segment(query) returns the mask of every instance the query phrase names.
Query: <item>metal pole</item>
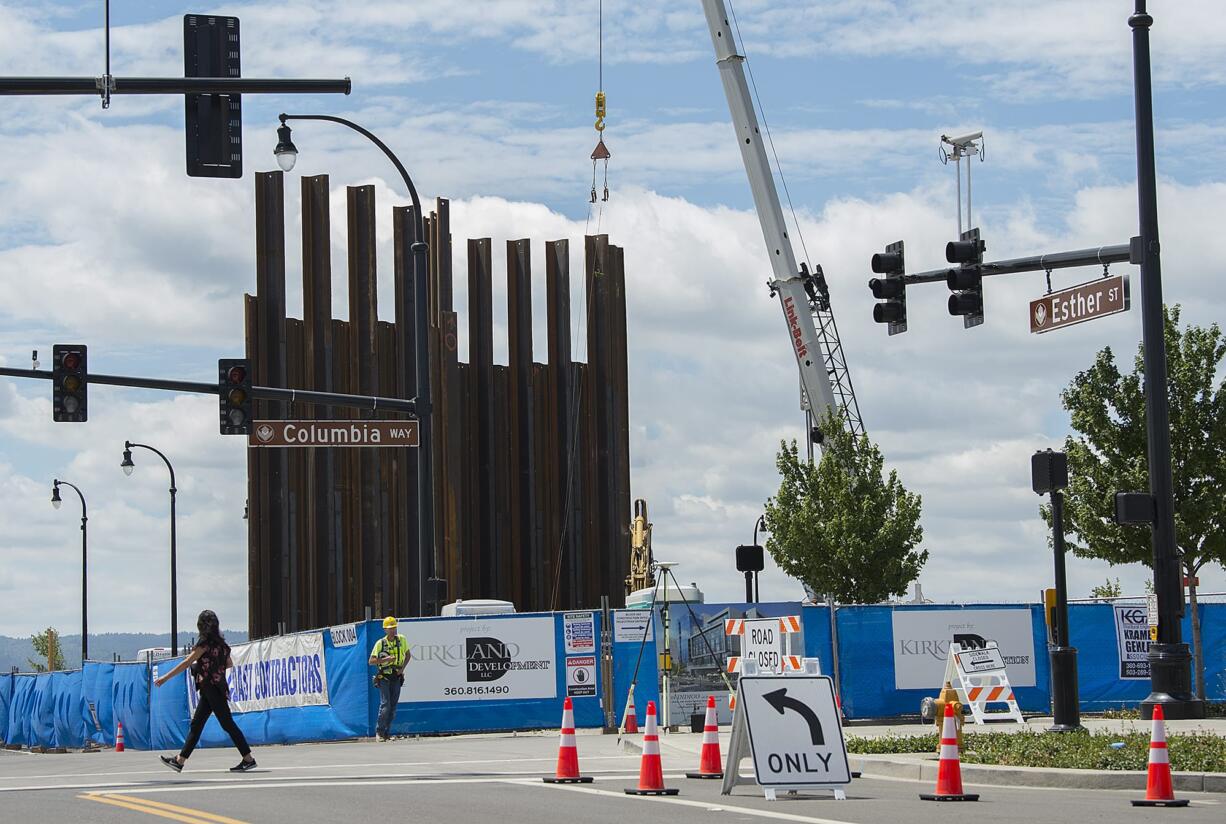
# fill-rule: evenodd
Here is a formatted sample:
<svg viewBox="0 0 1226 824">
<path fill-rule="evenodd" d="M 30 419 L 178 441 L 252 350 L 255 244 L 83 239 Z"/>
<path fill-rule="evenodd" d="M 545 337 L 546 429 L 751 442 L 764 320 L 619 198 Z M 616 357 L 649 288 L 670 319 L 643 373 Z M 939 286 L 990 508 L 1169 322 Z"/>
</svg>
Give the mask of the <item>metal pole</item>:
<svg viewBox="0 0 1226 824">
<path fill-rule="evenodd" d="M 1048 730 L 1055 732 L 1069 732 L 1080 728 L 1077 666 L 1077 649 L 1070 647 L 1069 633 L 1063 513 L 1063 493 L 1054 488 L 1051 493 L 1056 600 L 1056 623 L 1055 642 L 1049 650 L 1051 666 L 1053 713 L 1053 724 Z"/>
<path fill-rule="evenodd" d="M 81 658 L 83 667 L 88 657 L 88 631 L 87 608 L 87 520 L 84 500 L 82 495 L 82 516 L 81 520 L 82 542 L 82 629 Z"/>
<path fill-rule="evenodd" d="M 750 571 L 744 571 L 746 594 L 745 598 L 747 603 L 753 603 L 753 573 Z"/>
<path fill-rule="evenodd" d="M 176 534 L 176 490 L 172 471 L 171 476 L 170 499 L 171 503 L 170 512 L 170 527 L 171 551 L 170 555 L 171 567 L 171 620 L 172 642 L 172 657 L 177 656 L 177 557 Z"/>
<path fill-rule="evenodd" d="M 1151 693 L 1141 704 L 1142 718 L 1151 719 L 1153 706 L 1160 703 L 1168 719 L 1204 718 L 1204 703 L 1194 698 L 1191 691 L 1191 657 L 1188 645 L 1182 642 L 1180 620 L 1183 612 L 1181 572 L 1176 548 L 1167 389 L 1167 377 L 1156 187 L 1149 32 L 1153 19 L 1146 11 L 1145 0 L 1136 0 L 1135 13 L 1128 20 L 1133 36 L 1141 285 L 1146 413 L 1150 491 L 1154 504 L 1154 520 L 1151 526 L 1155 593 L 1158 601 L 1159 622 L 1157 642 L 1150 645 Z"/>
<path fill-rule="evenodd" d="M 960 236 L 963 230 L 961 204 L 961 158 L 957 153 L 955 146 L 955 161 L 957 181 L 957 214 L 958 228 L 957 232 Z"/>
</svg>

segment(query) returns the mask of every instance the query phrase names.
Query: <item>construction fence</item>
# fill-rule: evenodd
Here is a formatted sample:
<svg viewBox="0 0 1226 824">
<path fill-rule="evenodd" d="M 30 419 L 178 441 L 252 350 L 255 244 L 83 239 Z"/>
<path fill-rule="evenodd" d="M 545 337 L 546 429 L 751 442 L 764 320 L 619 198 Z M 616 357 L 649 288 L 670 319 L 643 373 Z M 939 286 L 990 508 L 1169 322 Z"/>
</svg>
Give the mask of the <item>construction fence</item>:
<svg viewBox="0 0 1226 824">
<path fill-rule="evenodd" d="M 778 603 L 671 605 L 666 634 L 661 610 L 617 610 L 607 613 L 585 611 L 403 620 L 399 626 L 412 654 L 392 734 L 427 734 L 556 728 L 565 697 L 572 698 L 577 727 L 594 728 L 620 724 L 632 681 L 640 718 L 649 700 L 658 700 L 667 674 L 670 722 L 685 725 L 711 694 L 726 694 L 727 659 L 741 654 L 742 638 L 726 634 L 726 619 L 800 615 L 801 631 L 786 636 L 784 653 L 819 659 L 822 673 L 833 675 L 845 714 L 852 719 L 916 716 L 922 699 L 940 688 L 950 642 L 996 641 L 1023 711 L 1050 713 L 1051 690 L 1044 611 L 1040 605 L 999 604 L 840 606 L 834 608 Z M 379 698 L 367 660 L 382 631 L 379 622 L 359 622 L 315 631 L 265 638 L 235 647 L 229 679 L 235 718 L 253 746 L 373 736 Z M 0 736 L 9 747 L 80 749 L 88 744 L 113 745 L 118 724 L 123 723 L 126 747 L 177 750 L 186 734 L 196 698 L 187 673 L 158 688 L 152 680 L 175 665 L 178 659 L 153 663 L 87 662 L 83 669 L 65 672 L 0 675 Z M 1070 604 L 1071 641 L 1078 650 L 1079 690 L 1083 712 L 1135 706 L 1149 694 L 1148 631 L 1143 605 Z M 1207 700 L 1226 701 L 1226 603 L 1206 603 L 1200 609 Z M 211 719 L 202 738 L 202 746 L 230 746 L 223 730 Z M 720 722 L 730 720 L 727 701 L 720 698 Z M 1192 640 L 1190 618 L 1184 617 L 1184 639 Z"/>
</svg>

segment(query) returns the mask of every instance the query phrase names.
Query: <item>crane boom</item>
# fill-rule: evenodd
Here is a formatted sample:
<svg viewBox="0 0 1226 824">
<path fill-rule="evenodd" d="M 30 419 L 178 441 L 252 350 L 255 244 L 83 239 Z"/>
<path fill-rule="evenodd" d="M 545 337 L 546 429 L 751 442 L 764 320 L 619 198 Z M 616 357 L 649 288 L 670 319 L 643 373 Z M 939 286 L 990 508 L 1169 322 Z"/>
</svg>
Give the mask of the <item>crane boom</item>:
<svg viewBox="0 0 1226 824">
<path fill-rule="evenodd" d="M 743 67 L 744 55 L 738 55 L 724 0 L 702 0 L 724 89 L 765 242 L 771 258 L 773 279 L 770 284 L 772 291 L 779 299 L 800 373 L 803 395 L 813 419 L 820 420 L 830 408 L 843 415 L 855 431 L 862 428 L 828 301 L 812 292 L 815 274 L 799 268 L 789 235 Z M 832 373 L 838 381 L 842 403 L 836 405 Z M 812 316 L 819 314 L 821 333 Z"/>
</svg>

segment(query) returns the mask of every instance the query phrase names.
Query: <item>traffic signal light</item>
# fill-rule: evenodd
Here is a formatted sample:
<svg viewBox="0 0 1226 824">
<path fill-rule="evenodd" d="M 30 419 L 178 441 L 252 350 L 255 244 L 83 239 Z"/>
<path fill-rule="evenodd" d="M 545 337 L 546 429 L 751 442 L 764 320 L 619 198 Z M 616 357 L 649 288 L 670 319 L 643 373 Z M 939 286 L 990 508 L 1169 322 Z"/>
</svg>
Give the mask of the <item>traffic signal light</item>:
<svg viewBox="0 0 1226 824">
<path fill-rule="evenodd" d="M 964 329 L 983 324 L 982 261 L 985 244 L 980 238 L 979 228 L 975 228 L 962 233 L 959 241 L 949 242 L 946 247 L 946 258 L 949 263 L 958 263 L 960 268 L 948 271 L 947 286 L 953 293 L 948 300 L 948 310 L 951 315 L 961 315 L 964 320 Z"/>
<path fill-rule="evenodd" d="M 888 323 L 888 333 L 892 335 L 907 331 L 907 323 L 905 282 L 903 278 L 905 269 L 904 245 L 903 240 L 887 245 L 885 252 L 874 254 L 871 260 L 871 268 L 873 272 L 886 275 L 884 279 L 876 278 L 870 279 L 869 286 L 875 298 L 882 301 L 874 306 L 873 315 L 875 323 Z"/>
<path fill-rule="evenodd" d="M 250 435 L 252 415 L 251 374 L 248 359 L 219 359 L 219 401 L 220 433 L 224 435 Z"/>
<path fill-rule="evenodd" d="M 54 344 L 53 349 L 53 421 L 58 422 L 84 422 L 88 420 L 87 397 L 88 382 L 87 359 L 87 347 L 83 345 L 72 345 Z"/>
</svg>

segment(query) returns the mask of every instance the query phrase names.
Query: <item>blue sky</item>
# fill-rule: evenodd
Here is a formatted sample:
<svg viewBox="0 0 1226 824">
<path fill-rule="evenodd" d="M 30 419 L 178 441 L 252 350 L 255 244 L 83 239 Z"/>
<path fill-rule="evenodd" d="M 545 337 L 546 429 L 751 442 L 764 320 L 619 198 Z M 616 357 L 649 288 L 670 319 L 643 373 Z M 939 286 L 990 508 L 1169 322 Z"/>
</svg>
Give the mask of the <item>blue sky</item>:
<svg viewBox="0 0 1226 824">
<path fill-rule="evenodd" d="M 404 160 L 424 198 L 452 197 L 454 238 L 578 238 L 598 225 L 626 248 L 630 303 L 633 494 L 650 500 L 660 555 L 678 559 L 712 598 L 735 598 L 739 585 L 730 557 L 777 484 L 772 457 L 780 439 L 799 436 L 795 374 L 779 316 L 762 286 L 768 267 L 698 0 L 605 1 L 605 81 L 611 202 L 589 220 L 593 99 L 597 81 L 596 0 L 502 0 L 433 7 L 418 3 L 294 1 L 228 4 L 211 10 L 241 17 L 244 76 L 353 77 L 353 95 L 244 99 L 245 178 L 234 182 L 184 177 L 181 100 L 118 96 L 107 112 L 89 98 L 0 99 L 0 198 L 0 358 L 14 366 L 64 340 L 89 343 L 92 369 L 208 380 L 216 358 L 240 353 L 242 292 L 254 290 L 252 172 L 270 168 L 279 110 L 348 115 L 381 136 Z M 974 165 L 975 212 L 993 258 L 1123 242 L 1136 231 L 1129 4 L 1120 0 L 998 2 L 965 9 L 927 0 L 740 0 L 735 11 L 812 261 L 824 265 L 868 430 L 909 487 L 923 495 L 929 565 L 920 579 L 929 598 L 1030 600 L 1050 579 L 1049 556 L 1028 477 L 1029 452 L 1061 442 L 1068 429 L 1057 392 L 1107 344 L 1129 363 L 1139 338 L 1139 311 L 1035 339 L 1025 330 L 1025 303 L 1043 291 L 1041 274 L 990 285 L 985 326 L 968 332 L 945 314 L 942 287 L 914 290 L 909 334 L 890 339 L 869 320 L 868 256 L 904 237 L 911 269 L 935 267 L 955 225 L 953 169 L 937 159 L 939 135 L 984 130 L 987 162 Z M 123 438 L 144 439 L 173 451 L 180 482 L 181 615 L 209 606 L 242 627 L 246 610 L 243 445 L 215 434 L 213 400 L 93 387 L 89 424 L 52 426 L 47 386 L 0 380 L 0 518 L 9 526 L 0 537 L 0 633 L 79 625 L 75 519 L 46 505 L 54 475 L 79 483 L 91 501 L 92 625 L 97 631 L 157 629 L 164 623 L 166 493 L 162 471 L 145 460 L 130 480 L 117 470 Z M 1196 324 L 1222 316 L 1223 197 L 1226 193 L 1226 10 L 1213 0 L 1151 2 L 1166 295 Z M 101 2 L 0 4 L 0 74 L 98 75 L 102 66 Z M 406 197 L 392 167 L 362 139 L 330 124 L 300 124 L 293 132 L 302 157 L 287 182 L 289 278 L 294 281 L 298 176 L 329 172 L 338 211 L 348 184 L 376 183 L 382 210 Z M 199 7 L 116 1 L 113 5 L 113 74 L 166 76 L 181 73 L 181 15 Z M 1139 593 L 1143 572 L 1078 561 L 1069 570 L 1074 593 L 1115 575 Z M 763 578 L 764 597 L 795 598 L 800 589 L 775 570 Z M 381 215 L 381 290 L 390 298 L 390 234 Z M 344 272 L 344 222 L 334 219 L 335 273 Z M 1054 275 L 1057 288 L 1094 277 L 1089 271 Z M 1220 591 L 1226 579 L 1218 568 L 1201 577 Z"/>
</svg>

